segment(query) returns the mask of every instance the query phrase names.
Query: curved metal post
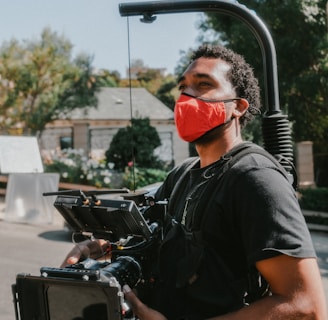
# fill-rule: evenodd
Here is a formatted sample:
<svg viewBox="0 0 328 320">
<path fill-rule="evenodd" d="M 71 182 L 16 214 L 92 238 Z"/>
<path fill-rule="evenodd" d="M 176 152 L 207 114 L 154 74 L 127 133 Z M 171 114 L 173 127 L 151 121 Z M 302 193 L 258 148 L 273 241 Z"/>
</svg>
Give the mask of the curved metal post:
<svg viewBox="0 0 328 320">
<path fill-rule="evenodd" d="M 123 3 L 119 4 L 119 9 L 121 16 L 135 16 L 142 15 L 146 21 L 155 15 L 160 14 L 191 12 L 213 12 L 222 13 L 239 19 L 245 23 L 253 33 L 259 42 L 262 54 L 264 67 L 265 85 L 265 105 L 268 111 L 275 112 L 280 110 L 276 54 L 275 47 L 271 36 L 267 28 L 261 19 L 256 15 L 254 11 L 249 10 L 246 6 L 240 4 L 236 1 L 212 0 L 199 1 L 199 0 L 180 0 L 176 1 L 157 1 L 130 3 Z"/>
</svg>

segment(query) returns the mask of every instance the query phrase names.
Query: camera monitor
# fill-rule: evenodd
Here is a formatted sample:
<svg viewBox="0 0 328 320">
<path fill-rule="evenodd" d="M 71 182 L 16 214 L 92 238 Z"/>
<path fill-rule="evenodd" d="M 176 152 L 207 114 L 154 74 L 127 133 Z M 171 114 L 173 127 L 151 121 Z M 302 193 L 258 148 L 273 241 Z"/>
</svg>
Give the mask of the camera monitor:
<svg viewBox="0 0 328 320">
<path fill-rule="evenodd" d="M 49 278 L 39 277 L 21 274 L 18 274 L 16 278 L 16 284 L 13 285 L 13 292 L 15 304 L 16 319 L 21 320 L 32 320 L 36 319 L 41 320 L 122 320 L 122 310 L 118 287 L 110 287 L 108 282 L 90 281 L 77 280 L 58 278 Z"/>
<path fill-rule="evenodd" d="M 134 201 L 130 200 L 98 199 L 95 202 L 87 198 L 86 201 L 77 196 L 61 195 L 56 198 L 54 205 L 75 232 L 87 232 L 92 233 L 95 237 L 99 237 L 113 241 L 119 240 L 119 239 L 130 235 L 144 238 L 148 240 L 152 233 L 146 221 Z"/>
</svg>

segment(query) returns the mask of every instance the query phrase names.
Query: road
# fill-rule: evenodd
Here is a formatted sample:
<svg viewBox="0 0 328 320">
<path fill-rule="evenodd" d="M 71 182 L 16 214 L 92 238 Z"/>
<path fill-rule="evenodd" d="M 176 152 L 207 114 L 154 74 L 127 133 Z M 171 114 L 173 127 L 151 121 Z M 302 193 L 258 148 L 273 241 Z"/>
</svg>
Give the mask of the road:
<svg viewBox="0 0 328 320">
<path fill-rule="evenodd" d="M 17 273 L 28 273 L 39 276 L 41 266 L 49 266 L 58 267 L 61 263 L 65 255 L 72 247 L 72 243 L 70 239 L 70 234 L 60 225 L 53 225 L 39 226 L 23 224 L 11 223 L 0 221 L 0 255 L 1 259 L 0 270 L 1 287 L 0 296 L 0 300 L 1 320 L 15 320 L 13 298 L 12 300 L 11 286 L 15 281 Z"/>
<path fill-rule="evenodd" d="M 0 254 L 1 258 L 0 271 L 1 286 L 0 297 L 1 320 L 15 320 L 14 308 L 12 300 L 11 286 L 15 281 L 17 273 L 28 273 L 39 276 L 39 270 L 41 266 L 58 267 L 62 261 L 63 257 L 72 247 L 71 237 L 69 232 L 65 231 L 61 222 L 50 225 L 34 225 L 11 223 L 0 220 Z M 313 241 L 318 255 L 320 267 L 327 297 L 328 299 L 328 240 L 327 242 L 328 233 L 312 232 Z"/>
</svg>

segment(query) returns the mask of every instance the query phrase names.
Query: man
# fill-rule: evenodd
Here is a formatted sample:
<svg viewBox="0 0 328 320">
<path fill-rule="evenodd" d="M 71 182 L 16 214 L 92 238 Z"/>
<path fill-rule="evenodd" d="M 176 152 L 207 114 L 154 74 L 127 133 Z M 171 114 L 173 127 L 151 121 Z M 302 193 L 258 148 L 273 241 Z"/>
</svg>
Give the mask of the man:
<svg viewBox="0 0 328 320">
<path fill-rule="evenodd" d="M 194 142 L 199 158 L 189 159 L 171 172 L 156 195 L 157 199 L 169 199 L 168 216 L 164 240 L 159 251 L 159 283 L 152 308 L 141 302 L 129 287 L 124 287 L 126 299 L 130 302 L 137 317 L 142 320 L 223 319 L 328 319 L 321 279 L 311 239 L 292 187 L 281 168 L 266 156 L 255 151 L 236 158 L 245 150 L 252 146 L 242 141 L 241 130 L 259 109 L 259 87 L 251 69 L 242 57 L 223 47 L 202 46 L 194 54 L 190 64 L 179 81 L 180 96 L 175 107 L 175 117 L 177 129 L 181 138 L 189 142 Z M 74 263 L 80 258 L 81 253 L 74 248 L 65 262 Z M 88 241 L 83 249 L 92 253 L 97 251 L 97 244 Z M 106 246 L 104 242 L 98 240 L 98 245 Z"/>
</svg>

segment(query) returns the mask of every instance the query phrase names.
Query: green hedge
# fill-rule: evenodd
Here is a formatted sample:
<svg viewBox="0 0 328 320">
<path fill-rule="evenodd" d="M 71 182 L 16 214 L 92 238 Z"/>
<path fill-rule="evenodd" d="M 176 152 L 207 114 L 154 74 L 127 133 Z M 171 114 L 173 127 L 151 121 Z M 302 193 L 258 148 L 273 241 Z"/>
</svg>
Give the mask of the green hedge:
<svg viewBox="0 0 328 320">
<path fill-rule="evenodd" d="M 124 187 L 126 187 L 132 190 L 136 189 L 159 182 L 163 182 L 166 177 L 168 173 L 168 171 L 167 170 L 163 170 L 151 168 L 134 168 L 134 172 L 132 167 L 126 167 L 125 172 L 123 176 L 123 183 Z"/>
<path fill-rule="evenodd" d="M 299 200 L 301 208 L 307 210 L 326 212 L 328 212 L 328 188 L 308 188 L 306 189 L 301 189 L 299 190 L 300 196 L 300 200 Z"/>
</svg>

